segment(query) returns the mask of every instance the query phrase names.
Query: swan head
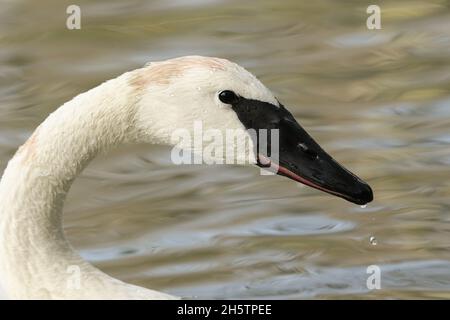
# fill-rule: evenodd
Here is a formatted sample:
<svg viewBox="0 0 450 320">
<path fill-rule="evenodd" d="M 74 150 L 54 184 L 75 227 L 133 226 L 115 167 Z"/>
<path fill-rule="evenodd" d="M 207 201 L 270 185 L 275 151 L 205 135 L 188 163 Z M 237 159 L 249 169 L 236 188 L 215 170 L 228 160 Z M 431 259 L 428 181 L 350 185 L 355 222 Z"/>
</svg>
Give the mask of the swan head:
<svg viewBox="0 0 450 320">
<path fill-rule="evenodd" d="M 149 64 L 144 68 L 136 70 L 131 76 L 129 82 L 138 91 L 139 99 L 136 121 L 140 138 L 148 142 L 176 145 L 178 151 L 189 150 L 192 155 L 200 155 L 201 162 L 212 163 L 247 163 L 256 165 L 309 186 L 361 205 L 372 201 L 373 195 L 370 186 L 337 162 L 318 145 L 313 139 L 299 124 L 293 116 L 257 78 L 239 65 L 224 59 L 196 56 L 188 56 Z"/>
</svg>

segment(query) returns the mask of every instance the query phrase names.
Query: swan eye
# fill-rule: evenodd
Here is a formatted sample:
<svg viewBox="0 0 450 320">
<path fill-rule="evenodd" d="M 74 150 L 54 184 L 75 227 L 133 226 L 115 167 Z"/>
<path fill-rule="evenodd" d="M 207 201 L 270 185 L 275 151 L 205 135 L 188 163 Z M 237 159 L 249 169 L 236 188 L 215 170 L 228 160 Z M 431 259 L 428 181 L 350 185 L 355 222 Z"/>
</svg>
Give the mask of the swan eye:
<svg viewBox="0 0 450 320">
<path fill-rule="evenodd" d="M 236 103 L 239 99 L 239 98 L 233 91 L 227 90 L 225 90 L 219 93 L 219 100 L 224 103 L 227 104 L 231 104 Z"/>
</svg>

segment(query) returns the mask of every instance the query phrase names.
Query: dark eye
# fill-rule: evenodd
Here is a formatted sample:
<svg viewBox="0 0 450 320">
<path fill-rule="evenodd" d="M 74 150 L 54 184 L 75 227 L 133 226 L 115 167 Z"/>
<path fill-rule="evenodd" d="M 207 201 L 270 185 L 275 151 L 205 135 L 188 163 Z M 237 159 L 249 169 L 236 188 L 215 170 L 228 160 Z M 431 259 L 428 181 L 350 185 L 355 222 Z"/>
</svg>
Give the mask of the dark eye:
<svg viewBox="0 0 450 320">
<path fill-rule="evenodd" d="M 236 103 L 239 99 L 237 95 L 232 91 L 228 90 L 225 90 L 219 93 L 219 97 L 220 101 L 226 104 L 231 104 Z"/>
</svg>

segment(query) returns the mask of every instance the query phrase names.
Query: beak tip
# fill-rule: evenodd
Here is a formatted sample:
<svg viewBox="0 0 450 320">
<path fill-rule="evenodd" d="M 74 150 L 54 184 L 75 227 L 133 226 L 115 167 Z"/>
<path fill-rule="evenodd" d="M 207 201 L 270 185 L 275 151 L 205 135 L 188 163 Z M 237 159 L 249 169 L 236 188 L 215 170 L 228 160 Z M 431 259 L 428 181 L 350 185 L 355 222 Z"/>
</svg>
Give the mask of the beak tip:
<svg viewBox="0 0 450 320">
<path fill-rule="evenodd" d="M 370 186 L 366 183 L 365 182 L 362 186 L 362 187 L 357 198 L 358 199 L 357 204 L 361 205 L 365 205 L 373 201 L 373 192 Z"/>
</svg>

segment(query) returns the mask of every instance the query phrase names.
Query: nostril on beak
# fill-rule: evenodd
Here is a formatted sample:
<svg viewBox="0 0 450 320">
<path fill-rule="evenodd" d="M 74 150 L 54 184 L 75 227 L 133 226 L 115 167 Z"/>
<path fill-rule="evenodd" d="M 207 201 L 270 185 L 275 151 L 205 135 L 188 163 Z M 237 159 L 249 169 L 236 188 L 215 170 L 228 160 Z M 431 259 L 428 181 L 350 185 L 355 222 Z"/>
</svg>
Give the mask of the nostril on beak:
<svg viewBox="0 0 450 320">
<path fill-rule="evenodd" d="M 299 143 L 297 146 L 304 152 L 308 150 L 308 147 L 303 143 Z"/>
<path fill-rule="evenodd" d="M 303 143 L 299 143 L 297 146 L 299 149 L 311 158 L 313 159 L 317 159 L 318 158 L 318 154 Z"/>
</svg>

